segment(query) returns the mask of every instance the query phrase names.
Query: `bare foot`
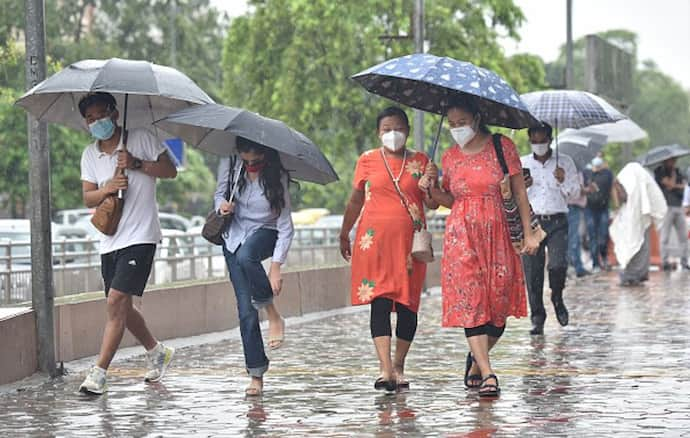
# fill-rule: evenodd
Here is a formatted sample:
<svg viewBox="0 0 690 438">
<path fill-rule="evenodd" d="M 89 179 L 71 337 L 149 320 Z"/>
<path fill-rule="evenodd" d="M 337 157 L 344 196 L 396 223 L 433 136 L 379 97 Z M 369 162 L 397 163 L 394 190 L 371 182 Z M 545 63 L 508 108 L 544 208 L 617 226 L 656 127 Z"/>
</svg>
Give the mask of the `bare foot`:
<svg viewBox="0 0 690 438">
<path fill-rule="evenodd" d="M 398 387 L 403 389 L 408 388 L 409 388 L 409 381 L 406 380 L 404 376 L 404 365 L 394 365 L 394 376 Z"/>
<path fill-rule="evenodd" d="M 280 318 L 278 323 L 269 323 L 269 330 L 268 345 L 270 349 L 274 350 L 280 348 L 283 344 L 284 340 L 285 322 L 283 318 Z"/>
<path fill-rule="evenodd" d="M 245 396 L 261 396 L 263 391 L 263 378 L 252 377 L 249 386 L 245 390 Z"/>
</svg>

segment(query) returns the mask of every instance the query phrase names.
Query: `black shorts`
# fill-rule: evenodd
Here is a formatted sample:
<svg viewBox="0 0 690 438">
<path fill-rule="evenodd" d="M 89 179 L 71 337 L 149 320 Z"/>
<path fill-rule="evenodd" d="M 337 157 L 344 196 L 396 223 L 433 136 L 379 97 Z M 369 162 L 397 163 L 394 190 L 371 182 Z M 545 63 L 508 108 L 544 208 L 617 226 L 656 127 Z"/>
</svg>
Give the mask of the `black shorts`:
<svg viewBox="0 0 690 438">
<path fill-rule="evenodd" d="M 101 255 L 101 266 L 102 276 L 104 280 L 106 297 L 111 288 L 130 295 L 142 296 L 151 271 L 156 249 L 156 244 L 137 244 L 108 253 Z"/>
</svg>

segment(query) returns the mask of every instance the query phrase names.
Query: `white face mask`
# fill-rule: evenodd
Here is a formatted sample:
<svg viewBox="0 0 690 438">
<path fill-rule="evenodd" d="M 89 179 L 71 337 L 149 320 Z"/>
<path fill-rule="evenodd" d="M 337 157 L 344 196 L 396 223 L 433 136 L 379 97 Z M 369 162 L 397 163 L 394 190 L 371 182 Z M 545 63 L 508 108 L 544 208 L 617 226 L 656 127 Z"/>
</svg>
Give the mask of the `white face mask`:
<svg viewBox="0 0 690 438">
<path fill-rule="evenodd" d="M 462 148 L 463 148 L 473 139 L 476 134 L 473 128 L 469 126 L 463 126 L 456 128 L 451 128 L 450 131 L 451 135 L 457 144 Z"/>
<path fill-rule="evenodd" d="M 384 146 L 389 150 L 393 151 L 397 151 L 403 148 L 405 144 L 406 140 L 406 135 L 399 131 L 388 131 L 381 136 L 381 141 Z"/>
<path fill-rule="evenodd" d="M 542 156 L 546 155 L 549 150 L 549 143 L 532 143 L 531 146 L 532 152 L 538 156 Z"/>
</svg>

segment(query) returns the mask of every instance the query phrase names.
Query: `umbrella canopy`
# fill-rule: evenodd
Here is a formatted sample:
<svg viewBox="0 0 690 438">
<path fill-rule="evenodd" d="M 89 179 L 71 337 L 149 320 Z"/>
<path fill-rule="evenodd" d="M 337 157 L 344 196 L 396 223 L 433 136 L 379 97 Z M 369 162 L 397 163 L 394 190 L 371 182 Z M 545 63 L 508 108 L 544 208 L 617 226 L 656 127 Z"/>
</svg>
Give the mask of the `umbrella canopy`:
<svg viewBox="0 0 690 438">
<path fill-rule="evenodd" d="M 295 179 L 324 184 L 338 180 L 338 177 L 331 164 L 313 142 L 301 133 L 291 128 L 281 121 L 265 117 L 247 110 L 214 104 L 209 104 L 185 109 L 169 115 L 155 122 L 157 127 L 182 138 L 186 142 L 201 149 L 224 157 L 234 153 L 236 149 L 236 137 L 240 136 L 278 151 L 283 165 Z"/>
<path fill-rule="evenodd" d="M 572 134 L 586 136 L 594 134 L 599 135 L 605 135 L 607 138 L 607 142 L 614 143 L 625 143 L 638 141 L 648 137 L 648 133 L 633 121 L 629 119 L 624 119 L 619 121 L 611 123 L 606 123 L 594 125 L 579 129 L 567 129 L 563 131 L 563 135 L 568 135 Z"/>
<path fill-rule="evenodd" d="M 650 150 L 636 159 L 640 163 L 644 166 L 651 167 L 657 165 L 670 158 L 677 158 L 690 155 L 690 149 L 684 146 L 677 144 L 665 145 L 655 147 Z"/>
<path fill-rule="evenodd" d="M 190 79 L 178 70 L 144 61 L 136 61 L 113 58 L 108 60 L 85 60 L 74 63 L 43 81 L 24 94 L 16 103 L 42 121 L 62 124 L 76 129 L 87 130 L 87 127 L 79 111 L 78 102 L 86 94 L 92 92 L 109 92 L 116 98 L 120 112 L 120 124 L 123 125 L 125 95 L 128 95 L 127 114 L 127 127 L 132 128 L 144 127 L 152 130 L 161 139 L 169 137 L 166 133 L 160 132 L 152 125 L 154 121 L 170 113 L 195 104 L 213 103 L 212 99 Z"/>
<path fill-rule="evenodd" d="M 603 147 L 607 142 L 607 137 L 602 135 L 595 134 L 583 135 L 579 135 L 571 133 L 567 135 L 564 131 L 558 138 L 557 148 L 560 154 L 564 154 L 572 158 L 578 170 L 583 171 L 586 167 Z"/>
<path fill-rule="evenodd" d="M 531 114 L 519 96 L 506 81 L 492 71 L 461 61 L 446 57 L 439 57 L 429 54 L 413 54 L 389 60 L 356 74 L 351 77 L 370 92 L 414 108 L 429 112 L 445 115 L 449 101 L 454 97 L 470 96 L 477 100 L 484 122 L 490 125 L 519 129 L 540 124 Z"/>
<path fill-rule="evenodd" d="M 538 119 L 551 125 L 556 128 L 582 128 L 592 125 L 614 122 L 628 118 L 603 99 L 591 93 L 575 90 L 546 90 L 527 93 L 521 96 L 532 114 Z"/>
</svg>

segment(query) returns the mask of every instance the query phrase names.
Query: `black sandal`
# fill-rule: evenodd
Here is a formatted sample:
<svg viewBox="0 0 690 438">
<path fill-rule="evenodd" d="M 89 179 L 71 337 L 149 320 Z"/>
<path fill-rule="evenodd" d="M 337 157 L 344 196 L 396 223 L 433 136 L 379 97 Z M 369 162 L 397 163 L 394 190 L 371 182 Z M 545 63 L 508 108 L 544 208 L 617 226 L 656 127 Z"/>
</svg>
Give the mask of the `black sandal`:
<svg viewBox="0 0 690 438">
<path fill-rule="evenodd" d="M 392 380 L 384 380 L 383 377 L 378 377 L 375 382 L 374 387 L 377 390 L 385 390 L 391 392 L 396 391 L 397 387 L 397 385 L 396 381 Z"/>
<path fill-rule="evenodd" d="M 471 352 L 468 352 L 466 360 L 466 364 L 464 376 L 464 383 L 467 389 L 472 389 L 479 388 L 482 384 L 470 384 L 469 382 L 472 380 L 476 381 L 478 380 L 482 380 L 482 376 L 478 374 L 468 375 L 474 361 L 474 359 L 471 354 Z"/>
<path fill-rule="evenodd" d="M 480 389 L 478 393 L 480 397 L 498 397 L 501 391 L 499 386 L 498 377 L 494 374 L 489 374 L 486 378 L 482 379 L 482 383 Z M 489 384 L 485 382 L 490 379 L 495 379 L 496 384 Z M 481 391 L 485 388 L 490 388 L 487 390 Z"/>
</svg>

